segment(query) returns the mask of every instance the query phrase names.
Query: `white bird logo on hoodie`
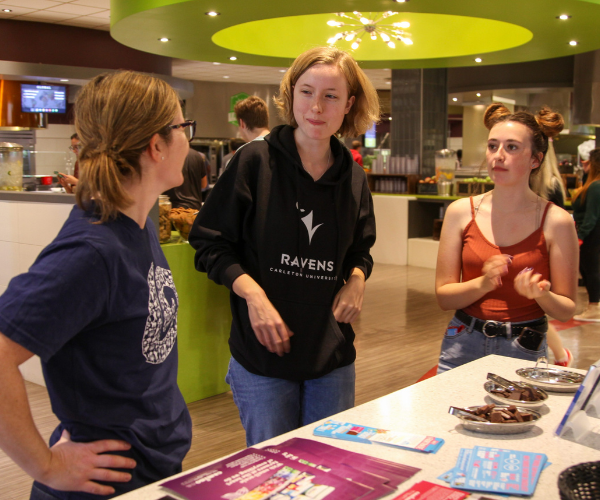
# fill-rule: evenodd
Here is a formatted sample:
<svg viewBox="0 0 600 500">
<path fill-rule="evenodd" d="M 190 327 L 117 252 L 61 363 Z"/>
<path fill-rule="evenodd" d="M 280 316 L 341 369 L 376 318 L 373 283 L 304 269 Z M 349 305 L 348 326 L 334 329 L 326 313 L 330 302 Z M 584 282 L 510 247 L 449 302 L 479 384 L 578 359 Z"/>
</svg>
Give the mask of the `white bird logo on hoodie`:
<svg viewBox="0 0 600 500">
<path fill-rule="evenodd" d="M 309 240 L 309 244 L 310 244 L 313 236 L 318 228 L 324 224 L 322 223 L 317 225 L 313 227 L 313 210 L 309 214 L 301 218 L 302 221 L 306 227 L 308 232 Z M 302 213 L 306 211 L 304 209 L 300 209 L 297 202 L 296 207 Z"/>
</svg>

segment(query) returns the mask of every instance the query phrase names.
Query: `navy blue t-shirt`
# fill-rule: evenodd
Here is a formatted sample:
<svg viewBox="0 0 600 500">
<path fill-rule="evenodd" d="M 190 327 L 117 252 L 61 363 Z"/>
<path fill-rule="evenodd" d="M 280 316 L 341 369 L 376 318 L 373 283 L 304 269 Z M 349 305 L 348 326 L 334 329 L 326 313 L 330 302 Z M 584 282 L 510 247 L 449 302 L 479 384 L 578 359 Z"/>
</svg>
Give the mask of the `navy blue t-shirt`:
<svg viewBox="0 0 600 500">
<path fill-rule="evenodd" d="M 65 428 L 70 432 L 72 441 L 83 442 L 111 438 L 124 440 L 132 445 L 132 450 L 118 454 L 134 458 L 138 464 L 129 483 L 112 483 L 118 495 L 179 472 L 191 442 L 191 419 L 177 384 L 177 320 L 178 298 L 169 267 L 150 219 L 143 230 L 133 220 L 122 214 L 112 221 L 101 224 L 93 224 L 97 219 L 93 214 L 75 207 L 54 241 L 43 250 L 28 272 L 12 279 L 6 291 L 0 298 L 0 332 L 40 357 L 53 411 L 61 423 L 50 438 L 50 446 L 56 442 Z M 70 500 L 77 498 L 99 498 L 92 495 L 52 491 L 58 497 Z"/>
</svg>

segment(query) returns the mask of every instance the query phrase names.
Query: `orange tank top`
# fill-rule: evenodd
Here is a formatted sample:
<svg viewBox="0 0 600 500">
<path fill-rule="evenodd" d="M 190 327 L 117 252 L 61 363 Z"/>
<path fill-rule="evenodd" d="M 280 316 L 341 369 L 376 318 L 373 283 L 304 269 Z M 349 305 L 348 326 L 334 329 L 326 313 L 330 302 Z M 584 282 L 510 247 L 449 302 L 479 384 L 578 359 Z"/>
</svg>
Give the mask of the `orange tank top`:
<svg viewBox="0 0 600 500">
<path fill-rule="evenodd" d="M 522 269 L 529 267 L 533 268 L 534 273 L 540 273 L 543 279 L 550 280 L 549 256 L 543 230 L 543 226 L 548 209 L 551 203 L 547 203 L 539 228 L 521 241 L 513 245 L 501 247 L 494 245 L 485 238 L 475 221 L 476 211 L 471 197 L 471 210 L 472 218 L 463 232 L 462 267 L 462 281 L 466 282 L 481 276 L 484 263 L 493 255 L 506 254 L 513 256 L 512 264 L 508 269 L 508 274 L 502 277 L 502 285 L 484 296 L 473 304 L 463 309 L 467 314 L 480 319 L 508 322 L 519 322 L 532 320 L 544 316 L 544 312 L 535 300 L 528 299 L 518 294 L 513 285 L 515 278 Z"/>
</svg>

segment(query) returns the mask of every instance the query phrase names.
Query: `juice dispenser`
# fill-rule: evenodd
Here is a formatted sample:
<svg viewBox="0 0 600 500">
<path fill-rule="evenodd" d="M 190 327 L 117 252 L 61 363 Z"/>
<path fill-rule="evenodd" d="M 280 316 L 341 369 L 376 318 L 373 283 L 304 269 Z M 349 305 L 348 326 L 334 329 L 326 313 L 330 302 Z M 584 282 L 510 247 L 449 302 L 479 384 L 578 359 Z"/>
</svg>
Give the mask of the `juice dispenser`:
<svg viewBox="0 0 600 500">
<path fill-rule="evenodd" d="M 15 143 L 0 142 L 0 190 L 7 191 L 22 191 L 23 175 L 23 146 Z"/>
</svg>

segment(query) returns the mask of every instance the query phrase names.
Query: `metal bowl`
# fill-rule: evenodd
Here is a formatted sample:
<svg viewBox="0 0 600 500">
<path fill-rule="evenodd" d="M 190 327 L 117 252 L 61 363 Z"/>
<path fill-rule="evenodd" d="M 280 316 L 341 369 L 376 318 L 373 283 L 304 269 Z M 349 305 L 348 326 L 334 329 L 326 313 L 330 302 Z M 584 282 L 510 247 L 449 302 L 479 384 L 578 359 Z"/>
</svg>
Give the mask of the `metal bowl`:
<svg viewBox="0 0 600 500">
<path fill-rule="evenodd" d="M 551 368 L 537 368 L 531 367 L 529 368 L 523 368 L 516 370 L 517 375 L 528 382 L 552 392 L 576 392 L 583 381 L 585 377 L 580 374 L 566 370 Z"/>
<path fill-rule="evenodd" d="M 499 394 L 492 393 L 491 391 L 497 389 L 502 389 L 502 387 L 491 380 L 487 380 L 484 385 L 484 388 L 488 394 L 489 397 L 497 403 L 504 405 L 511 404 L 527 408 L 535 408 L 544 405 L 549 395 L 542 389 L 536 386 L 529 384 L 519 383 L 522 385 L 526 385 L 530 387 L 534 387 L 538 392 L 542 399 L 538 401 L 533 401 L 513 400 L 505 397 Z"/>
<path fill-rule="evenodd" d="M 454 415 L 462 421 L 461 422 L 464 428 L 470 431 L 491 434 L 515 434 L 527 432 L 542 418 L 541 414 L 534 410 L 520 406 L 516 406 L 518 410 L 523 412 L 532 414 L 533 418 L 531 421 L 525 422 L 503 423 L 497 423 L 473 421 L 462 415 Z M 475 410 L 486 405 L 469 406 L 468 410 Z M 497 408 L 507 408 L 512 405 L 496 405 Z"/>
</svg>

